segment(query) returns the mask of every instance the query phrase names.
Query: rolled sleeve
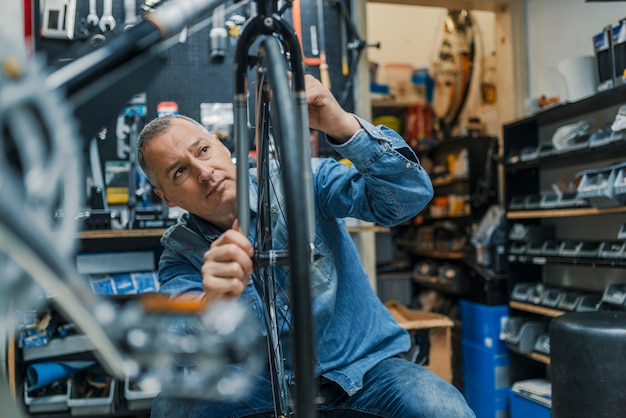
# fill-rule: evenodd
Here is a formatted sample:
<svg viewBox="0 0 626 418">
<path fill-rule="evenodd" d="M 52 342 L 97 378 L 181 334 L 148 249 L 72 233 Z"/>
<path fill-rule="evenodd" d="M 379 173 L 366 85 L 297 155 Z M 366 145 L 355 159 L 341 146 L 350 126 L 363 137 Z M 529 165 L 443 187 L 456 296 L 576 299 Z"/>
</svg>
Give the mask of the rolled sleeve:
<svg viewBox="0 0 626 418">
<path fill-rule="evenodd" d="M 344 217 L 348 216 L 374 222 L 386 226 L 393 226 L 405 221 L 419 213 L 433 197 L 433 190 L 429 175 L 420 164 L 419 159 L 403 138 L 396 132 L 383 125 L 376 126 L 355 115 L 362 127 L 343 144 L 333 143 L 332 138 L 328 141 L 331 147 L 352 163 L 354 169 L 348 170 L 330 169 L 320 177 L 323 184 L 318 183 L 322 202 L 336 204 L 338 210 L 332 210 L 333 214 Z"/>
</svg>

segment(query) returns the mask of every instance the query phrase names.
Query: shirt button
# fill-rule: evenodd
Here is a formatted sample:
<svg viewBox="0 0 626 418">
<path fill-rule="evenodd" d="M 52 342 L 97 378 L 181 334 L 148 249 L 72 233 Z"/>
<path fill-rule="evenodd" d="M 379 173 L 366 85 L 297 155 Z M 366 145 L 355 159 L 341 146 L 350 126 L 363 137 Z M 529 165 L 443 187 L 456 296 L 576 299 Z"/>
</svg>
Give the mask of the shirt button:
<svg viewBox="0 0 626 418">
<path fill-rule="evenodd" d="M 406 164 L 406 168 L 410 168 L 411 164 L 407 162 Z"/>
<path fill-rule="evenodd" d="M 288 305 L 284 305 L 284 310 L 287 311 L 288 311 Z"/>
</svg>

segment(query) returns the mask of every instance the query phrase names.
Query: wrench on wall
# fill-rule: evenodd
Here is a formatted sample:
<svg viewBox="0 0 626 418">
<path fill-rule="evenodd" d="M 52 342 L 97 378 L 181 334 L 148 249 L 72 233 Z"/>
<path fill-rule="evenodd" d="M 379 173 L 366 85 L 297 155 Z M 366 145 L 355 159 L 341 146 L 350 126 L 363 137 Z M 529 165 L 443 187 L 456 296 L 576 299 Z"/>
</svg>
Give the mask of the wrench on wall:
<svg viewBox="0 0 626 418">
<path fill-rule="evenodd" d="M 111 31 L 115 29 L 116 23 L 115 19 L 112 15 L 112 4 L 113 0 L 104 0 L 103 7 L 103 13 L 101 17 L 100 16 L 99 26 L 102 32 Z"/>
<path fill-rule="evenodd" d="M 89 0 L 89 13 L 87 17 L 87 21 L 88 25 L 93 26 L 97 26 L 99 22 L 99 18 L 97 14 L 96 7 L 96 0 Z"/>
<path fill-rule="evenodd" d="M 136 4 L 135 0 L 124 0 L 124 8 L 125 12 L 124 29 L 126 30 L 134 25 L 138 17 L 136 11 Z"/>
</svg>

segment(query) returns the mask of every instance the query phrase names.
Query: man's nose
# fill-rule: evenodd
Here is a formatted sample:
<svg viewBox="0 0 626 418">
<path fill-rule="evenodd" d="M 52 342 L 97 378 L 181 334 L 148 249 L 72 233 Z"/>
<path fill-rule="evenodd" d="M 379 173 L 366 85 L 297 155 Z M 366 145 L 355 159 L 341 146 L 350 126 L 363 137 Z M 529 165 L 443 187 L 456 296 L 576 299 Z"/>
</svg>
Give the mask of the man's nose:
<svg viewBox="0 0 626 418">
<path fill-rule="evenodd" d="M 195 164 L 195 169 L 197 177 L 199 182 L 205 182 L 209 181 L 212 177 L 214 172 L 214 168 L 209 164 L 205 161 L 197 161 Z"/>
</svg>

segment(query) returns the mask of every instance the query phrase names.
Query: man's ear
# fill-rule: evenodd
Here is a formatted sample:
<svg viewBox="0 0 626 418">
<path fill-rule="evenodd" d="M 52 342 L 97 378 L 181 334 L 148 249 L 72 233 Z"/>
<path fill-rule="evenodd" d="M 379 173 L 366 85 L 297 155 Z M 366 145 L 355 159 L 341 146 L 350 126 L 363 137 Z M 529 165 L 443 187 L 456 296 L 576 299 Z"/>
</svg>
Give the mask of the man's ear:
<svg viewBox="0 0 626 418">
<path fill-rule="evenodd" d="M 169 207 L 172 207 L 177 206 L 172 202 L 171 202 L 161 190 L 157 188 L 154 188 L 153 190 L 156 195 L 163 200 L 165 204 Z"/>
</svg>

